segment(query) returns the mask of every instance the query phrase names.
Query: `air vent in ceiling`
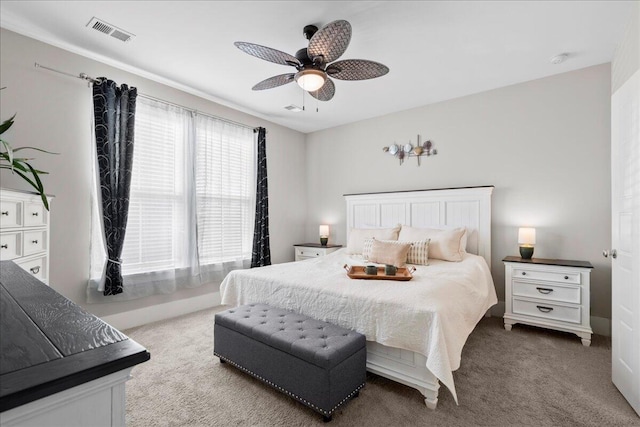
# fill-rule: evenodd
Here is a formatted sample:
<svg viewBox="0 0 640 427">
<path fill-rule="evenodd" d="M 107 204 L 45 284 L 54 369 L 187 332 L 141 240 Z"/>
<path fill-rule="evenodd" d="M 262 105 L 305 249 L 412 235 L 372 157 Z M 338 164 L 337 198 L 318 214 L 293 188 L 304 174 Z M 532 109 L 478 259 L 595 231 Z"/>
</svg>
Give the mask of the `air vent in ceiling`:
<svg viewBox="0 0 640 427">
<path fill-rule="evenodd" d="M 130 41 L 135 35 L 118 28 L 106 22 L 95 17 L 93 17 L 87 25 L 87 27 L 98 31 L 108 35 L 124 42 Z"/>
</svg>

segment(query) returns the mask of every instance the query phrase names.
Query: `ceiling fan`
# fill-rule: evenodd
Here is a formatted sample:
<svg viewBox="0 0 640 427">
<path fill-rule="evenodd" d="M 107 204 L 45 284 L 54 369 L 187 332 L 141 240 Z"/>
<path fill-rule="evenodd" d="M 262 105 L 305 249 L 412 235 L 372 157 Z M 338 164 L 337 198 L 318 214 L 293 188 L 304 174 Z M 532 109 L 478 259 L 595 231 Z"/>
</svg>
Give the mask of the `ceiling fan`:
<svg viewBox="0 0 640 427">
<path fill-rule="evenodd" d="M 247 42 L 235 42 L 234 45 L 244 52 L 258 58 L 279 64 L 293 66 L 298 72 L 274 76 L 257 83 L 251 90 L 261 90 L 270 89 L 296 81 L 301 88 L 320 101 L 329 101 L 335 95 L 335 85 L 330 77 L 341 80 L 364 80 L 383 76 L 389 72 L 389 68 L 382 64 L 370 60 L 350 59 L 334 62 L 344 53 L 348 46 L 351 38 L 351 24 L 345 20 L 336 20 L 319 29 L 313 25 L 304 26 L 303 33 L 309 41 L 308 47 L 298 50 L 294 56 L 275 49 Z"/>
</svg>

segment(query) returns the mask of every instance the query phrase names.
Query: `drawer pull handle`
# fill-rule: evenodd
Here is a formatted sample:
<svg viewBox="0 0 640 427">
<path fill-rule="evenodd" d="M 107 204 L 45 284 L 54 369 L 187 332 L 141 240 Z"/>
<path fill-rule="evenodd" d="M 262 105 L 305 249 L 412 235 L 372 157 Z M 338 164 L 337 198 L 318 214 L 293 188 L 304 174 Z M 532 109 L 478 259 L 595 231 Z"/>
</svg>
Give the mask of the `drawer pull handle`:
<svg viewBox="0 0 640 427">
<path fill-rule="evenodd" d="M 38 212 L 34 212 L 33 211 L 32 216 L 38 216 Z"/>
<path fill-rule="evenodd" d="M 553 311 L 553 309 L 552 307 L 548 307 L 542 306 L 537 305 L 538 310 L 544 313 L 548 313 L 552 311 Z"/>
<path fill-rule="evenodd" d="M 526 275 L 526 272 L 523 271 L 522 274 L 523 276 Z"/>
<path fill-rule="evenodd" d="M 9 211 L 3 211 L 2 210 L 1 215 L 6 216 L 10 215 L 9 214 Z"/>
<path fill-rule="evenodd" d="M 567 280 L 569 279 L 569 276 L 564 276 L 564 279 Z"/>
<path fill-rule="evenodd" d="M 319 256 L 321 254 L 317 253 L 316 252 L 316 256 Z"/>
<path fill-rule="evenodd" d="M 8 244 L 4 244 L 0 246 L 0 248 L 4 249 L 8 249 Z"/>
<path fill-rule="evenodd" d="M 536 288 L 540 293 L 544 294 L 548 294 L 554 291 L 553 290 L 553 289 L 546 288 L 542 288 L 538 287 Z"/>
<path fill-rule="evenodd" d="M 36 266 L 31 268 L 30 267 L 30 272 L 33 274 L 38 274 L 40 270 L 40 266 Z"/>
<path fill-rule="evenodd" d="M 34 244 L 38 244 L 38 240 L 32 240 L 32 242 L 30 243 Z"/>
</svg>

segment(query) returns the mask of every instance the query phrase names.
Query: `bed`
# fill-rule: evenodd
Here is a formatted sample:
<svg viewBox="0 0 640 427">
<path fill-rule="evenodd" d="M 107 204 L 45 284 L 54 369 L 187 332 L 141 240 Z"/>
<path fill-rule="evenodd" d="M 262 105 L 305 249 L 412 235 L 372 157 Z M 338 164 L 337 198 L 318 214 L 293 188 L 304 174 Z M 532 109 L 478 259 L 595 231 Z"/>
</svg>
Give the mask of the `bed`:
<svg viewBox="0 0 640 427">
<path fill-rule="evenodd" d="M 411 281 L 403 282 L 380 280 L 353 280 L 348 278 L 342 266 L 365 264 L 364 258 L 341 249 L 324 257 L 248 270 L 237 270 L 230 273 L 221 284 L 222 304 L 235 306 L 255 302 L 291 310 L 358 331 L 367 337 L 367 370 L 421 391 L 428 408 L 435 409 L 438 399 L 439 382 L 444 383 L 458 402 L 452 373 L 460 366 L 461 351 L 468 336 L 490 307 L 498 302 L 490 272 L 491 224 L 491 196 L 493 187 L 346 195 L 347 215 L 347 235 L 352 228 L 389 227 L 400 224 L 416 227 L 447 226 L 464 226 L 467 230 L 466 253 L 460 263 L 429 259 L 429 266 L 418 266 Z"/>
</svg>

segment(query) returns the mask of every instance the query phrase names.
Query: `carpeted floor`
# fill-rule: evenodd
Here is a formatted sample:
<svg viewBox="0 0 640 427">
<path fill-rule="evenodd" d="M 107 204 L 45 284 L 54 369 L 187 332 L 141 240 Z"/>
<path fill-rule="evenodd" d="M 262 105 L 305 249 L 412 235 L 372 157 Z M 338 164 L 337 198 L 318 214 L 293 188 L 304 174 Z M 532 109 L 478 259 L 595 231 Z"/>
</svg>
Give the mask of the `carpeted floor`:
<svg viewBox="0 0 640 427">
<path fill-rule="evenodd" d="M 438 407 L 434 412 L 426 408 L 418 391 L 369 373 L 367 384 L 358 397 L 334 413 L 333 426 L 405 426 L 418 425 L 443 426 L 640 426 L 640 420 L 610 381 L 611 361 L 610 339 L 595 335 L 591 347 L 583 347 L 575 335 L 516 325 L 511 332 L 504 331 L 501 318 L 484 318 L 471 335 L 463 351 L 461 367 L 454 374 L 460 403 L 457 407 L 447 388 L 441 386 Z M 151 360 L 134 368 L 133 377 L 127 384 L 127 426 L 292 426 L 323 425 L 321 416 L 293 400 L 226 364 L 222 366 L 213 354 L 213 318 L 218 308 L 203 311 L 125 331 L 127 335 L 146 347 L 151 352 Z"/>
</svg>

